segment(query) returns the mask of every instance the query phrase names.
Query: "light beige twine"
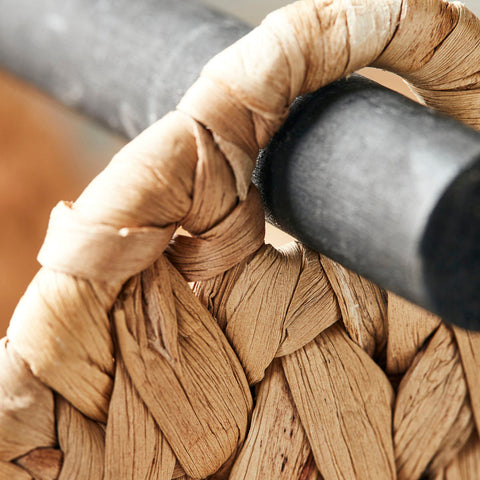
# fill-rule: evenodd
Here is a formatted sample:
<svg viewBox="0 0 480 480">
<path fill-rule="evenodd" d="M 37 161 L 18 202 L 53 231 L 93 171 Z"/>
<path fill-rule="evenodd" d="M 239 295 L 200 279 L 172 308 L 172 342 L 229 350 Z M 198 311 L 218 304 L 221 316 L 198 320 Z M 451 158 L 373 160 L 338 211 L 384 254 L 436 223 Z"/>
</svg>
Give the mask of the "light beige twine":
<svg viewBox="0 0 480 480">
<path fill-rule="evenodd" d="M 261 26 L 210 61 L 177 108 L 125 146 L 73 204 L 61 203 L 54 209 L 39 259 L 43 266 L 20 301 L 0 350 L 0 479 L 146 479 L 201 478 L 325 480 L 336 479 L 478 479 L 480 475 L 480 335 L 445 326 L 439 319 L 380 289 L 328 259 L 294 243 L 279 250 L 263 243 L 263 208 L 250 179 L 256 155 L 283 122 L 293 99 L 369 64 L 393 71 L 407 79 L 425 103 L 480 129 L 479 108 L 480 23 L 462 4 L 431 0 L 301 1 L 269 15 Z M 180 224 L 192 235 L 171 236 Z M 249 388 L 256 384 L 255 400 Z"/>
</svg>

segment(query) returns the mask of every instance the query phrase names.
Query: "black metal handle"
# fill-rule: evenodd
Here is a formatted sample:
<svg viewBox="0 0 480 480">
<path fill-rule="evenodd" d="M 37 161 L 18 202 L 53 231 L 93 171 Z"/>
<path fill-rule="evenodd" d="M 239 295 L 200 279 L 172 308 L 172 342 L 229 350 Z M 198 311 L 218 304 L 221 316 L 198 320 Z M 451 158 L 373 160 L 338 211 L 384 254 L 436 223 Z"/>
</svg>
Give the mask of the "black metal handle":
<svg viewBox="0 0 480 480">
<path fill-rule="evenodd" d="M 269 220 L 314 248 L 387 288 L 461 326 L 480 330 L 480 136 L 478 132 L 357 75 L 337 82 L 313 94 L 297 100 L 286 123 L 259 157 L 254 177 L 261 191 Z"/>
<path fill-rule="evenodd" d="M 33 83 L 65 104 L 82 111 L 117 132 L 131 138 L 169 111 L 173 110 L 187 89 L 196 79 L 205 63 L 212 57 L 250 31 L 251 27 L 234 18 L 214 11 L 200 4 L 181 0 L 0 0 L 0 64 L 9 71 Z"/>
</svg>

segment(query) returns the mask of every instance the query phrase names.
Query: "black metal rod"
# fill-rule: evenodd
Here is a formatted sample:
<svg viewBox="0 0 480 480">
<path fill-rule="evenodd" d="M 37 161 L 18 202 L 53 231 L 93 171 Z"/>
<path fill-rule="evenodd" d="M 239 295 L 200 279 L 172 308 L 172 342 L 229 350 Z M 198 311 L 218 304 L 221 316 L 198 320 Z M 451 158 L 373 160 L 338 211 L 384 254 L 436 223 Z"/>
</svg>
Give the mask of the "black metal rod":
<svg viewBox="0 0 480 480">
<path fill-rule="evenodd" d="M 480 134 L 452 120 L 432 112 L 370 82 L 354 78 L 339 82 L 298 102 L 285 126 L 261 156 L 255 177 L 264 199 L 271 221 L 309 245 L 384 286 L 460 325 L 480 329 L 480 302 L 477 298 L 480 275 L 479 182 Z M 0 64 L 50 93 L 64 103 L 82 110 L 118 132 L 130 137 L 173 108 L 209 58 L 247 32 L 249 28 L 241 22 L 182 0 L 90 0 L 0 0 Z"/>
<path fill-rule="evenodd" d="M 254 177 L 261 191 L 269 220 L 308 245 L 383 286 L 461 326 L 480 330 L 480 137 L 479 133 L 452 119 L 439 114 L 360 76 L 353 76 L 347 80 L 341 80 L 315 93 L 297 100 L 286 123 L 259 157 Z"/>
<path fill-rule="evenodd" d="M 197 78 L 203 66 L 213 56 L 250 31 L 251 27 L 236 19 L 214 11 L 200 4 L 180 0 L 0 0 L 0 66 L 36 85 L 66 105 L 82 111 L 122 135 L 131 138 L 175 107 L 185 92 Z"/>
</svg>

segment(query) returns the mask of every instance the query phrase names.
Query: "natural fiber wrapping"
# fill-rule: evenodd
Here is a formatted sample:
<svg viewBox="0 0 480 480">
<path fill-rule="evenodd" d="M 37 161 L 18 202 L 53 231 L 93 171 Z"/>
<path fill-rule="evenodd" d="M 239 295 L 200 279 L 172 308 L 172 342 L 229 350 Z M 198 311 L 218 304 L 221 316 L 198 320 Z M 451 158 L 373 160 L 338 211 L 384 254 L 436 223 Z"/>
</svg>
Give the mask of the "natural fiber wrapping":
<svg viewBox="0 0 480 480">
<path fill-rule="evenodd" d="M 255 157 L 285 119 L 294 98 L 370 64 L 395 71 L 407 78 L 425 102 L 478 128 L 480 23 L 463 5 L 436 0 L 304 0 L 269 15 L 261 26 L 210 61 L 177 108 L 125 146 L 73 204 L 62 204 L 55 210 L 40 258 L 44 265 L 19 303 L 0 353 L 0 474 L 6 478 L 31 479 L 76 478 L 228 478 L 357 479 L 476 478 L 480 475 L 478 335 L 454 330 L 344 268 L 295 243 L 279 251 L 263 244 L 263 216 L 257 193 L 250 185 Z M 177 225 L 182 225 L 192 236 L 176 236 L 161 255 Z M 260 382 L 252 419 L 253 401 L 248 383 Z"/>
<path fill-rule="evenodd" d="M 121 357 L 136 390 L 149 410 L 166 438 L 187 474 L 195 478 L 202 478 L 218 470 L 242 442 L 245 435 L 252 402 L 245 375 L 225 338 L 209 313 L 192 294 L 185 280 L 162 257 L 148 270 L 130 281 L 114 307 L 114 321 Z M 177 342 L 178 354 L 174 354 L 162 344 L 163 336 L 155 327 L 158 313 L 165 318 L 166 328 L 178 328 Z M 150 289 L 159 289 L 159 295 L 148 294 Z"/>
<path fill-rule="evenodd" d="M 175 468 L 176 458 L 165 437 L 158 428 L 153 417 L 137 392 L 127 372 L 123 361 L 119 359 L 116 370 L 115 383 L 109 410 L 105 458 L 105 480 L 112 480 L 124 477 L 129 479 L 154 478 L 160 480 L 171 480 Z M 158 458 L 156 462 L 151 461 Z M 138 428 L 139 424 L 143 428 Z"/>
<path fill-rule="evenodd" d="M 324 331 L 316 339 L 294 353 L 282 359 L 287 380 L 311 445 L 320 472 L 324 478 L 395 478 L 394 454 L 391 433 L 391 421 L 393 397 L 393 389 L 380 369 L 362 349 L 349 339 L 342 327 L 337 324 Z"/>
<path fill-rule="evenodd" d="M 58 396 L 56 397 L 56 411 L 58 438 L 59 447 L 64 453 L 63 463 L 58 480 L 65 480 L 75 478 L 80 478 L 90 480 L 102 478 L 104 473 L 105 441 L 105 432 L 103 426 L 87 418 L 64 399 Z"/>
<path fill-rule="evenodd" d="M 63 453 L 59 450 L 55 448 L 44 448 L 33 450 L 26 455 L 17 459 L 16 464 L 21 467 L 35 479 L 42 480 L 56 480 L 59 476 L 60 471 L 63 466 Z"/>
<path fill-rule="evenodd" d="M 480 349 L 480 334 L 476 332 L 468 332 L 459 328 L 454 328 L 455 337 L 457 342 L 470 395 L 471 404 L 475 420 L 477 431 L 480 429 L 480 378 L 478 373 L 480 368 L 480 359 L 479 355 Z"/>
<path fill-rule="evenodd" d="M 475 478 L 480 470 L 480 443 L 477 432 L 474 432 L 467 443 L 452 463 L 445 469 L 445 480 L 458 480 Z"/>
<path fill-rule="evenodd" d="M 286 381 L 280 360 L 274 360 L 268 369 L 264 380 L 259 387 L 256 406 L 254 411 L 250 430 L 243 449 L 237 460 L 230 476 L 231 480 L 236 480 L 252 478 L 271 478 L 288 480 L 294 478 L 301 478 L 305 480 L 319 480 L 319 473 L 315 465 L 309 444 Z"/>
<path fill-rule="evenodd" d="M 12 463 L 8 462 L 0 461 L 0 474 L 3 478 L 7 478 L 13 480 L 33 480 L 32 476 L 28 472 L 22 468 Z"/>
<path fill-rule="evenodd" d="M 380 288 L 358 275 L 350 271 L 326 257 L 322 257 L 321 262 L 338 300 L 342 318 L 349 336 L 371 356 L 383 351 L 387 343 L 388 331 L 386 320 L 386 305 L 385 294 Z"/>
<path fill-rule="evenodd" d="M 467 441 L 472 429 L 472 418 L 464 425 L 461 417 L 466 414 L 471 417 L 471 413 L 463 371 L 461 367 L 458 350 L 453 341 L 453 334 L 442 324 L 432 338 L 425 350 L 418 353 L 411 367 L 403 378 L 398 390 L 393 423 L 397 468 L 399 479 L 417 478 L 426 470 L 436 465 L 432 460 L 435 455 L 443 454 L 442 448 L 460 448 Z M 457 437 L 453 442 L 445 440 L 449 433 L 454 433 Z M 447 462 L 453 458 L 456 452 L 454 449 Z"/>
<path fill-rule="evenodd" d="M 416 354 L 428 338 L 436 329 L 442 320 L 438 317 L 415 305 L 407 303 L 401 298 L 390 292 L 388 294 L 388 342 L 386 356 L 386 371 L 390 374 L 395 375 L 404 374 L 410 366 Z"/>
<path fill-rule="evenodd" d="M 0 360 L 2 367 L 0 371 L 0 396 L 1 400 L 0 421 L 0 459 L 9 461 L 26 454 L 31 450 L 38 447 L 50 447 L 56 444 L 55 419 L 53 412 L 54 402 L 52 392 L 33 376 L 27 366 L 11 347 L 7 339 L 3 339 L 0 343 Z"/>
</svg>

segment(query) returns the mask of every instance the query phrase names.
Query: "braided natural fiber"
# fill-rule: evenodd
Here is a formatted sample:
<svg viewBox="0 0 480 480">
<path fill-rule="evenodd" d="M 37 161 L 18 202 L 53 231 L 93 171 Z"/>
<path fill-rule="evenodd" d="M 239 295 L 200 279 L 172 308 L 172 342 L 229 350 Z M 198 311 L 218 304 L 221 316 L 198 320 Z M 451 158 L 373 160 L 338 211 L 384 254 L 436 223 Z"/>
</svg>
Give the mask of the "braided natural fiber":
<svg viewBox="0 0 480 480">
<path fill-rule="evenodd" d="M 73 204 L 62 203 L 55 207 L 39 259 L 43 266 L 17 307 L 0 352 L 0 478 L 5 479 L 166 479 L 178 478 L 287 479 L 420 479 L 480 479 L 480 335 L 452 328 L 323 257 L 294 243 L 279 251 L 263 243 L 263 212 L 259 197 L 249 180 L 257 153 L 281 125 L 294 98 L 370 64 L 397 72 L 410 82 L 426 103 L 480 129 L 480 23 L 464 6 L 436 0 L 321 0 L 300 2 L 269 15 L 260 27 L 209 62 L 177 108 L 126 146 Z M 192 235 L 170 238 L 180 223 Z M 249 385 L 258 384 L 254 403 Z"/>
</svg>

